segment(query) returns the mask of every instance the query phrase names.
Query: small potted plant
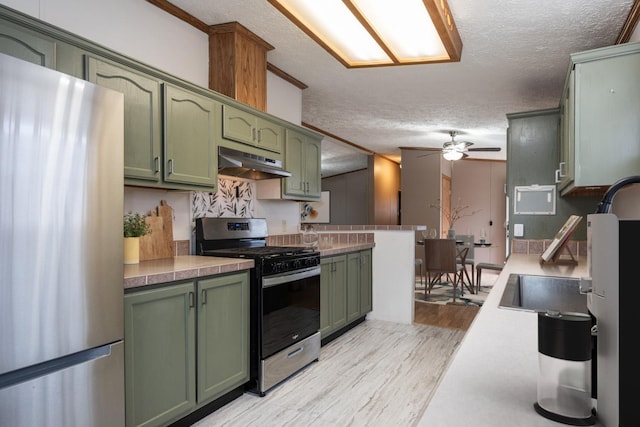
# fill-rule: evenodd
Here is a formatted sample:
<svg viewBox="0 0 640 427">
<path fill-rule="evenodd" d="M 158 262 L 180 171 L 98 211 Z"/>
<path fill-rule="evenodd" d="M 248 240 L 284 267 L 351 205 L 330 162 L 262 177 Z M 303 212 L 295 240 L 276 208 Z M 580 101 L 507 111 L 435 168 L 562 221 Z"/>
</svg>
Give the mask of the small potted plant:
<svg viewBox="0 0 640 427">
<path fill-rule="evenodd" d="M 151 233 L 151 226 L 145 221 L 145 216 L 138 213 L 129 212 L 128 214 L 124 215 L 124 264 L 135 264 L 139 263 L 139 257 L 140 237 Z"/>
</svg>

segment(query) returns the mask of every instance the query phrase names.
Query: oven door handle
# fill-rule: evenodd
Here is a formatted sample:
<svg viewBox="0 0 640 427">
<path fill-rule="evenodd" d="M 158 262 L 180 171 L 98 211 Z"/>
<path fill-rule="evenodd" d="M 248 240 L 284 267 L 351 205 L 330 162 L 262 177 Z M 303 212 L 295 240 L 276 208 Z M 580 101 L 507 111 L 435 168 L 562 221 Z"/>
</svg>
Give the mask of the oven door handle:
<svg viewBox="0 0 640 427">
<path fill-rule="evenodd" d="M 263 282 L 262 287 L 266 288 L 282 284 L 296 281 L 320 275 L 321 268 L 318 266 L 314 266 L 314 267 L 287 273 L 268 276 L 263 278 Z"/>
</svg>

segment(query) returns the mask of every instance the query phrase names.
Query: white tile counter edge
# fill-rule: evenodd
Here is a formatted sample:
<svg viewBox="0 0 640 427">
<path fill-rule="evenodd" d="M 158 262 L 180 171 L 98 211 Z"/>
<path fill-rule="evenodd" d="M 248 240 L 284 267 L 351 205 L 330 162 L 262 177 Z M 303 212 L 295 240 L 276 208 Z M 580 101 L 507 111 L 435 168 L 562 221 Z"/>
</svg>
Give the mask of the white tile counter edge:
<svg viewBox="0 0 640 427">
<path fill-rule="evenodd" d="M 513 254 L 494 285 L 486 301 L 473 322 L 418 425 L 431 427 L 444 426 L 492 426 L 563 426 L 564 424 L 553 422 L 537 414 L 532 407 L 537 398 L 538 355 L 537 344 L 537 314 L 529 312 L 501 309 L 498 305 L 510 273 L 574 277 L 586 276 L 586 258 L 580 258 L 578 266 L 540 266 L 538 256 Z"/>
</svg>

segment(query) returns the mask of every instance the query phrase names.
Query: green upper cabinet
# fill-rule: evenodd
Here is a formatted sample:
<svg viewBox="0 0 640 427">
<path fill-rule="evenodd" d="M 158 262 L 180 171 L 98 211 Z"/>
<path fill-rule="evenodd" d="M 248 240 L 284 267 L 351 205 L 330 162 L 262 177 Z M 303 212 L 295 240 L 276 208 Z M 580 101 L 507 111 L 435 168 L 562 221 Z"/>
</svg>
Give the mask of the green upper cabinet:
<svg viewBox="0 0 640 427">
<path fill-rule="evenodd" d="M 164 158 L 164 181 L 181 184 L 190 184 L 207 187 L 213 190 L 217 183 L 217 160 L 218 156 L 216 142 L 217 122 L 221 106 L 218 102 L 182 88 L 164 83 L 164 101 L 165 109 L 164 125 L 165 133 Z"/>
<path fill-rule="evenodd" d="M 48 37 L 19 27 L 5 21 L 0 21 L 0 52 L 39 65 L 54 69 L 56 68 L 56 41 Z"/>
<path fill-rule="evenodd" d="M 558 188 L 564 188 L 572 182 L 574 175 L 574 132 L 575 128 L 574 121 L 574 79 L 575 75 L 573 71 L 569 75 L 569 83 L 565 88 L 560 106 L 560 161 L 559 166 L 556 172 L 555 182 L 557 183 Z"/>
<path fill-rule="evenodd" d="M 265 119 L 246 111 L 227 105 L 223 105 L 222 134 L 222 138 L 254 146 L 280 154 L 282 151 L 284 136 L 284 128 Z"/>
<path fill-rule="evenodd" d="M 111 63 L 92 57 L 86 57 L 86 79 L 93 83 L 124 93 L 124 109 L 125 113 L 124 128 L 125 149 L 124 154 L 124 179 L 131 178 L 158 183 L 160 179 L 160 160 L 162 141 L 161 108 L 161 81 L 144 74 L 136 72 L 122 65 Z"/>
<path fill-rule="evenodd" d="M 293 175 L 283 180 L 282 193 L 282 197 L 286 199 L 320 201 L 321 191 L 321 144 L 320 140 L 311 137 L 292 129 L 286 129 L 285 152 L 285 169 Z"/>
<path fill-rule="evenodd" d="M 199 300 L 198 307 L 198 401 L 213 399 L 249 380 L 249 283 L 248 272 L 230 276 L 214 277 L 198 281 L 197 287 Z"/>
<path fill-rule="evenodd" d="M 617 45 L 578 53 L 571 55 L 570 69 L 562 101 L 561 161 L 559 189 L 562 195 L 603 193 L 612 183 L 623 177 L 640 174 L 640 77 L 640 42 Z"/>
</svg>

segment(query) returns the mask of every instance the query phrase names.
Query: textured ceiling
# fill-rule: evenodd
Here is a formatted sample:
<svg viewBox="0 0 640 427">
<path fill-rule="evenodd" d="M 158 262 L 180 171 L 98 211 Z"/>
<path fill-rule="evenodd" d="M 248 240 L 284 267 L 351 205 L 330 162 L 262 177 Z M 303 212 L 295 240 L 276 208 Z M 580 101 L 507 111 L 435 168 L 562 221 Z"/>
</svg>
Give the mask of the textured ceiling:
<svg viewBox="0 0 640 427">
<path fill-rule="evenodd" d="M 506 114 L 518 112 L 557 107 L 568 68 L 570 53 L 613 45 L 633 4 L 633 0 L 543 0 L 531 1 L 495 0 L 447 0 L 463 42 L 461 62 L 454 63 L 347 69 L 288 20 L 265 0 L 169 0 L 208 25 L 237 21 L 276 48 L 268 53 L 269 62 L 307 85 L 302 97 L 302 121 L 374 152 L 399 160 L 400 147 L 437 148 L 450 139 L 449 130 L 456 130 L 460 135 L 455 139 L 473 142 L 475 147 L 503 147 L 499 153 L 471 153 L 471 158 L 506 159 Z M 336 141 L 326 137 L 326 154 L 344 158 L 344 153 L 333 153 Z M 331 174 L 323 168 L 323 175 Z"/>
</svg>

